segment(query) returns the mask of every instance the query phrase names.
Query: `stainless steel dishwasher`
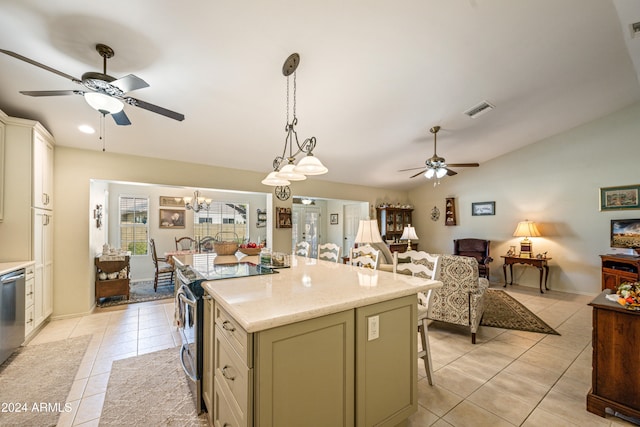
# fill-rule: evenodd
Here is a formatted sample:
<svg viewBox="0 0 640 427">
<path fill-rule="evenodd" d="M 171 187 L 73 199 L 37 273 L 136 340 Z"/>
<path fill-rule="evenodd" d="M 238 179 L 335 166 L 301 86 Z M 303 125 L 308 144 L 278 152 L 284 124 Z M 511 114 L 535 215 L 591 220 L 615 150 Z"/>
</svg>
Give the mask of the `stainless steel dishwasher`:
<svg viewBox="0 0 640 427">
<path fill-rule="evenodd" d="M 25 269 L 19 269 L 0 276 L 0 363 L 4 362 L 23 342 L 25 337 Z"/>
</svg>

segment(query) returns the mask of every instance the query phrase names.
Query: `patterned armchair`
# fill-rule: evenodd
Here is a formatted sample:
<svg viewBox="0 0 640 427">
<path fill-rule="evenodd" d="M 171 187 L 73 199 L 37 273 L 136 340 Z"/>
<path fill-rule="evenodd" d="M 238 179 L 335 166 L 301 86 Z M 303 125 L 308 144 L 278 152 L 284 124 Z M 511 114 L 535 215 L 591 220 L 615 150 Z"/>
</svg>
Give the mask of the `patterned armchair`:
<svg viewBox="0 0 640 427">
<path fill-rule="evenodd" d="M 452 255 L 439 255 L 440 273 L 437 279 L 443 282 L 443 287 L 433 290 L 428 312 L 428 319 L 469 326 L 472 334 L 472 344 L 476 343 L 476 333 L 484 311 L 485 303 L 484 295 L 489 283 L 487 279 L 479 277 L 477 260 L 475 258 Z"/>
</svg>

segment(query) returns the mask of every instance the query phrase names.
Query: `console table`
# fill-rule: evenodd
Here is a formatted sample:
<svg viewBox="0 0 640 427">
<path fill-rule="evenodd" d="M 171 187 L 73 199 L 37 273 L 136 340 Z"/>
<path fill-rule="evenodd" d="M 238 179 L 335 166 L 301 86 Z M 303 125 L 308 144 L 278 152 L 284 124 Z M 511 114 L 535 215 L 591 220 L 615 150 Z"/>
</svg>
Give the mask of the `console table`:
<svg viewBox="0 0 640 427">
<path fill-rule="evenodd" d="M 129 252 L 124 255 L 116 256 L 97 256 L 94 262 L 96 270 L 95 273 L 95 298 L 97 303 L 100 298 L 112 296 L 124 295 L 129 300 L 129 277 L 130 267 L 129 263 L 130 259 Z M 101 272 L 103 277 L 101 278 Z"/>
<path fill-rule="evenodd" d="M 640 363 L 640 311 L 632 311 L 625 308 L 616 302 L 607 300 L 605 296 L 611 290 L 605 290 L 588 305 L 593 306 L 592 373 L 592 387 L 587 396 L 586 402 L 587 410 L 604 418 L 607 406 L 623 415 L 640 419 L 640 378 L 637 374 L 637 367 Z"/>
<path fill-rule="evenodd" d="M 544 289 L 549 290 L 547 283 L 549 271 L 549 267 L 547 261 L 553 258 L 530 258 L 511 256 L 500 256 L 504 259 L 503 270 L 505 281 L 504 287 L 507 287 L 507 266 L 509 266 L 511 277 L 510 285 L 513 285 L 513 264 L 521 264 L 534 266 L 539 269 L 540 276 L 539 281 L 540 292 L 544 294 L 543 285 L 543 275 L 544 277 Z"/>
</svg>

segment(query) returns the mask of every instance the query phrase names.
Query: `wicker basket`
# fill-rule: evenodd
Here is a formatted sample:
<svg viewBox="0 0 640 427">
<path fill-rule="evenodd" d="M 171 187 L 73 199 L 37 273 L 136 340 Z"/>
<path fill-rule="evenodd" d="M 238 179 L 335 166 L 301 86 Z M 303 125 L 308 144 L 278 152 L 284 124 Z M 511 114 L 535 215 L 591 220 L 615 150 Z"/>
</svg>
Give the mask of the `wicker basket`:
<svg viewBox="0 0 640 427">
<path fill-rule="evenodd" d="M 256 255 L 260 254 L 262 248 L 258 247 L 254 248 L 239 248 L 239 251 L 244 254 L 247 255 Z"/>
<path fill-rule="evenodd" d="M 231 255 L 235 254 L 238 249 L 238 243 L 234 242 L 214 242 L 213 244 L 214 248 L 214 252 L 219 255 Z"/>
</svg>

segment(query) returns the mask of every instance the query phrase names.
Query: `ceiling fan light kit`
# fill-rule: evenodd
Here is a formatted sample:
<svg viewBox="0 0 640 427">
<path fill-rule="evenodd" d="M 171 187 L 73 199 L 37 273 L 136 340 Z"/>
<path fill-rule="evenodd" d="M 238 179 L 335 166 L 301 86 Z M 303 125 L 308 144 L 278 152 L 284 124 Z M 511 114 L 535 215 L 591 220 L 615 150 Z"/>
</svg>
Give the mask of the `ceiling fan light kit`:
<svg viewBox="0 0 640 427">
<path fill-rule="evenodd" d="M 421 170 L 409 178 L 414 178 L 420 175 L 424 175 L 425 178 L 430 179 L 436 178 L 434 186 L 438 184 L 440 179 L 447 175 L 453 176 L 458 173 L 448 168 L 453 167 L 478 167 L 479 163 L 465 163 L 447 164 L 445 159 L 437 155 L 437 134 L 441 128 L 438 126 L 434 126 L 429 130 L 434 136 L 434 152 L 433 156 L 425 161 L 425 167 L 412 168 L 400 170 L 401 172 L 419 169 Z"/>
<path fill-rule="evenodd" d="M 63 90 L 41 91 L 21 91 L 22 94 L 35 97 L 48 96 L 83 95 L 87 103 L 94 109 L 100 112 L 103 116 L 108 114 L 113 116 L 116 125 L 127 125 L 131 124 L 124 110 L 124 105 L 127 104 L 153 112 L 178 121 L 184 120 L 184 115 L 146 102 L 126 95 L 127 92 L 148 87 L 150 85 L 139 77 L 132 74 L 117 79 L 107 74 L 107 59 L 111 58 L 116 54 L 112 48 L 104 44 L 98 44 L 94 47 L 103 60 L 103 72 L 87 72 L 83 74 L 81 80 L 46 65 L 11 51 L 0 49 L 0 52 L 58 75 L 82 86 L 88 90 Z"/>
<path fill-rule="evenodd" d="M 279 187 L 285 186 L 289 185 L 291 181 L 298 181 L 305 180 L 308 175 L 320 175 L 328 172 L 328 168 L 326 168 L 318 158 L 313 155 L 313 151 L 316 146 L 316 137 L 311 137 L 306 139 L 300 144 L 295 127 L 297 125 L 296 106 L 296 71 L 300 61 L 300 56 L 296 53 L 292 53 L 285 61 L 282 68 L 283 75 L 287 77 L 286 106 L 287 106 L 285 131 L 286 131 L 285 142 L 282 155 L 276 157 L 273 161 L 273 171 L 268 174 L 266 178 L 262 180 L 262 184 Z M 292 116 L 291 121 L 289 116 L 290 110 L 290 76 L 293 75 L 293 97 Z M 295 162 L 297 156 L 302 153 L 307 154 L 296 165 Z"/>
</svg>

